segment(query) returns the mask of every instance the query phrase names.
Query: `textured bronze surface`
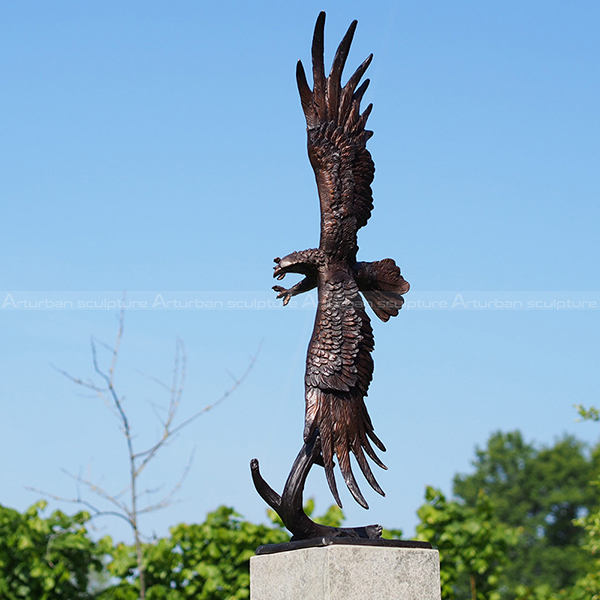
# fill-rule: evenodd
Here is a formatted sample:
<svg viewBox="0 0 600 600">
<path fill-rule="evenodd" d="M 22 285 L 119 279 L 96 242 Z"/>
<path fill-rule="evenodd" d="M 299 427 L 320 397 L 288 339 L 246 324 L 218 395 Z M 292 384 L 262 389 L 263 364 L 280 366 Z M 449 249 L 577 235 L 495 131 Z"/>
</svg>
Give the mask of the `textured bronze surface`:
<svg viewBox="0 0 600 600">
<path fill-rule="evenodd" d="M 292 296 L 318 288 L 318 305 L 314 328 L 308 348 L 305 379 L 305 414 L 304 445 L 293 467 L 281 497 L 269 487 L 259 474 L 258 461 L 252 461 L 253 479 L 259 493 L 279 514 L 296 539 L 327 536 L 379 537 L 382 529 L 376 527 L 324 531 L 302 512 L 302 492 L 308 471 L 314 463 L 323 465 L 329 487 L 338 505 L 342 507 L 334 474 L 334 457 L 352 497 L 366 509 L 368 505 L 355 479 L 350 462 L 350 453 L 354 456 L 365 478 L 374 490 L 384 495 L 371 470 L 367 457 L 382 468 L 386 468 L 374 451 L 373 446 L 384 452 L 386 448 L 376 435 L 364 401 L 373 373 L 372 351 L 374 346 L 373 332 L 361 295 L 365 298 L 377 316 L 384 321 L 398 314 L 409 286 L 392 259 L 370 262 L 357 262 L 357 232 L 367 223 L 373 208 L 371 184 L 374 177 L 374 163 L 365 145 L 373 133 L 365 128 L 372 104 L 361 113 L 360 103 L 369 83 L 368 79 L 358 85 L 372 59 L 371 54 L 341 88 L 341 77 L 357 22 L 353 21 L 337 50 L 329 76 L 325 77 L 323 49 L 325 15 L 322 11 L 317 20 L 312 44 L 313 90 L 309 88 L 302 62 L 298 62 L 296 75 L 301 102 L 307 125 L 308 155 L 315 174 L 321 209 L 321 230 L 319 248 L 295 252 L 275 261 L 274 276 L 281 280 L 289 273 L 301 273 L 305 278 L 288 290 L 278 285 L 273 288 L 286 306 Z"/>
</svg>

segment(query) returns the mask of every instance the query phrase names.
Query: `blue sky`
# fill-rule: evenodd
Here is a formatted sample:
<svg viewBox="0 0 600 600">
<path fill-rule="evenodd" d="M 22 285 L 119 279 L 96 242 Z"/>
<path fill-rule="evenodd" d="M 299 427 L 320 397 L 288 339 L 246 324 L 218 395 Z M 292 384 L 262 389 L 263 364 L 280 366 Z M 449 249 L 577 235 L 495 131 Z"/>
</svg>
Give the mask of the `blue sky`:
<svg viewBox="0 0 600 600">
<path fill-rule="evenodd" d="M 394 257 L 411 285 L 409 308 L 387 324 L 375 322 L 375 378 L 367 401 L 377 433 L 386 442 L 388 471 L 378 476 L 388 498 L 368 494 L 368 514 L 343 495 L 350 523 L 378 522 L 411 531 L 427 483 L 449 490 L 453 474 L 469 470 L 475 444 L 483 445 L 492 431 L 520 428 L 528 439 L 547 444 L 567 431 L 592 443 L 598 439 L 597 426 L 575 422 L 574 403 L 598 404 L 600 273 L 599 266 L 600 52 L 598 3 L 498 2 L 244 2 L 36 2 L 4 3 L 0 8 L 1 138 L 0 296 L 2 429 L 0 450 L 3 478 L 1 503 L 23 509 L 37 498 L 26 485 L 71 497 L 75 486 L 60 470 L 87 472 L 114 490 L 125 480 L 124 444 L 107 409 L 50 368 L 52 363 L 82 378 L 91 375 L 90 334 L 110 343 L 117 333 L 117 310 L 15 309 L 7 297 L 33 305 L 41 299 L 102 302 L 122 297 L 146 299 L 150 309 L 129 310 L 117 378 L 141 442 L 155 440 L 159 426 L 150 404 L 166 400 L 160 389 L 138 373 L 169 379 L 177 335 L 186 342 L 189 375 L 181 412 L 182 418 L 218 398 L 263 343 L 255 367 L 245 384 L 225 403 L 193 424 L 167 449 L 146 483 L 174 482 L 195 447 L 195 461 L 178 504 L 145 520 L 144 529 L 162 534 L 177 521 L 197 521 L 219 504 L 232 505 L 249 519 L 264 520 L 264 506 L 250 484 L 248 461 L 257 456 L 269 483 L 280 489 L 302 440 L 304 359 L 314 315 L 310 305 L 283 308 L 259 304 L 272 298 L 272 258 L 318 244 L 319 211 L 314 180 L 306 155 L 304 123 L 293 76 L 297 59 L 308 63 L 313 24 L 320 10 L 327 10 L 326 58 L 328 62 L 352 18 L 360 20 L 347 68 L 351 70 L 373 51 L 367 102 L 374 102 L 369 147 L 376 163 L 373 216 L 359 238 L 361 260 Z M 151 308 L 159 293 L 170 299 L 223 300 L 223 310 Z M 322 511 L 332 502 L 321 472 L 313 473 L 306 488 Z M 128 533 L 112 520 L 103 521 L 104 531 L 126 538 Z M 444 311 L 424 308 L 434 302 L 448 302 Z M 241 302 L 249 308 L 227 308 L 229 302 Z"/>
</svg>

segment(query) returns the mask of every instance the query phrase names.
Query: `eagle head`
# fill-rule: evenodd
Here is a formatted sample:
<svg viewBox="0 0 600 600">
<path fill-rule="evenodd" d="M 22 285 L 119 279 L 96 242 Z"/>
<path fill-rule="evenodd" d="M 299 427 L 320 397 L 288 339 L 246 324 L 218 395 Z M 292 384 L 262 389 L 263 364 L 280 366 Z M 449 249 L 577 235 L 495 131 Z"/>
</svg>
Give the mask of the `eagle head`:
<svg viewBox="0 0 600 600">
<path fill-rule="evenodd" d="M 273 276 L 280 280 L 284 278 L 287 273 L 298 273 L 304 275 L 314 274 L 324 263 L 324 256 L 320 249 L 312 249 L 308 250 L 293 252 L 282 258 L 274 258 L 275 263 Z"/>
</svg>

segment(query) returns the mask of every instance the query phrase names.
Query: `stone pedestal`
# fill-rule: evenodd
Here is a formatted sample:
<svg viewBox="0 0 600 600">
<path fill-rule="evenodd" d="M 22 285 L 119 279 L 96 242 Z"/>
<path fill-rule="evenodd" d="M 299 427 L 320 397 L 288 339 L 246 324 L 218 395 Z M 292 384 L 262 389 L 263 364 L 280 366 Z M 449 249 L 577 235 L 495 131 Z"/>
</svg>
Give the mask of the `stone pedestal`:
<svg viewBox="0 0 600 600">
<path fill-rule="evenodd" d="M 323 547 L 314 547 L 254 556 L 250 562 L 251 588 L 251 600 L 441 600 L 440 588 L 439 557 L 437 550 L 416 548 L 379 547 L 359 545 L 331 545 Z"/>
</svg>

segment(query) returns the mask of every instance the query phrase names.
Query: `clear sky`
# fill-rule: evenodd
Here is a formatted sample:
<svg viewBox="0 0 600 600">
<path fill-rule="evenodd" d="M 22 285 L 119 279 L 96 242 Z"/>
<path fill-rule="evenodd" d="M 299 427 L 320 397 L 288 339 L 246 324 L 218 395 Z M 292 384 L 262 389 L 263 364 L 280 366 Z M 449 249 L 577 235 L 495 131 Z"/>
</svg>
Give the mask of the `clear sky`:
<svg viewBox="0 0 600 600">
<path fill-rule="evenodd" d="M 111 413 L 51 368 L 51 363 L 83 378 L 93 374 L 88 341 L 92 334 L 110 344 L 116 335 L 117 312 L 103 303 L 122 297 L 148 301 L 149 309 L 129 309 L 117 379 L 140 442 L 153 440 L 160 429 L 151 404 L 167 401 L 161 389 L 138 372 L 169 379 L 177 335 L 186 342 L 189 374 L 180 415 L 184 417 L 219 397 L 263 342 L 254 370 L 235 396 L 193 424 L 171 445 L 145 484 L 173 483 L 195 447 L 195 461 L 177 505 L 146 519 L 144 529 L 162 534 L 174 523 L 198 521 L 219 504 L 232 505 L 250 520 L 264 520 L 266 508 L 251 486 L 248 462 L 257 456 L 268 481 L 280 490 L 302 440 L 304 358 L 314 316 L 311 302 L 281 309 L 269 305 L 273 258 L 318 244 L 319 211 L 313 175 L 306 156 L 304 123 L 294 79 L 296 59 L 308 63 L 312 30 L 319 10 L 326 10 L 326 61 L 353 18 L 360 20 L 347 67 L 351 70 L 373 51 L 367 102 L 374 102 L 369 146 L 376 164 L 373 216 L 359 238 L 361 260 L 394 257 L 412 287 L 401 315 L 387 323 L 375 322 L 375 378 L 367 401 L 377 433 L 386 444 L 388 471 L 377 476 L 388 497 L 381 499 L 362 485 L 372 509 L 367 513 L 342 492 L 350 524 L 380 523 L 412 531 L 427 483 L 450 491 L 452 475 L 469 470 L 474 448 L 496 430 L 521 429 L 528 440 L 549 443 L 566 431 L 595 443 L 598 427 L 577 422 L 573 404 L 599 402 L 600 244 L 598 240 L 600 183 L 600 7 L 597 2 L 502 1 L 345 2 L 57 1 L 4 2 L 0 7 L 0 200 L 1 503 L 23 509 L 38 498 L 26 485 L 69 497 L 77 492 L 61 469 L 86 473 L 116 490 L 125 478 L 124 444 Z M 306 486 L 322 511 L 333 501 L 318 470 Z M 168 309 L 154 303 L 159 293 L 165 301 L 197 299 L 206 308 Z M 72 310 L 23 308 L 45 302 L 74 302 Z M 108 519 L 101 524 L 116 537 L 128 537 L 120 525 Z M 77 309 L 77 303 L 92 301 L 100 309 Z M 223 309 L 208 309 L 206 303 L 219 300 Z"/>
</svg>

